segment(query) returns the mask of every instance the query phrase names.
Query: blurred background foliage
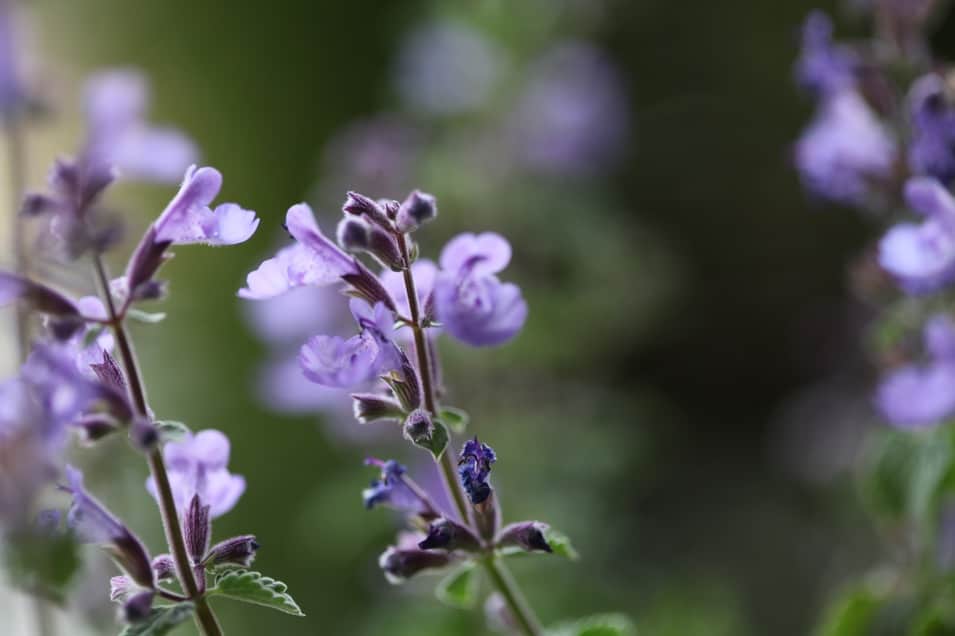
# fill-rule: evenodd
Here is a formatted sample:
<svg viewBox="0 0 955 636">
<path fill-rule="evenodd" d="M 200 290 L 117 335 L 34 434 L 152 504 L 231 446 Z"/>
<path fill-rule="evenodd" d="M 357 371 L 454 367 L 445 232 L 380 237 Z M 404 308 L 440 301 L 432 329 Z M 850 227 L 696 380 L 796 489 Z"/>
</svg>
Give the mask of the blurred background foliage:
<svg viewBox="0 0 955 636">
<path fill-rule="evenodd" d="M 424 252 L 435 256 L 446 238 L 461 230 L 502 232 L 516 248 L 510 278 L 522 285 L 531 307 L 530 321 L 518 341 L 500 350 L 475 351 L 442 342 L 450 402 L 471 411 L 473 428 L 499 451 L 494 480 L 509 519 L 546 519 L 570 535 L 584 558 L 578 563 L 526 558 L 514 567 L 533 604 L 549 622 L 601 611 L 625 610 L 646 636 L 805 635 L 831 592 L 874 560 L 876 537 L 865 521 L 846 468 L 870 419 L 856 336 L 862 311 L 848 301 L 845 266 L 870 239 L 864 221 L 836 210 L 812 210 L 790 167 L 788 149 L 810 111 L 790 83 L 798 25 L 814 3 L 743 0 L 685 4 L 662 0 L 230 1 L 35 0 L 29 3 L 34 50 L 58 108 L 31 132 L 31 184 L 39 185 L 53 154 L 75 147 L 79 81 L 93 68 L 128 65 L 142 68 L 153 82 L 155 120 L 182 126 L 225 177 L 223 197 L 259 211 L 263 225 L 251 242 L 228 250 L 180 249 L 166 272 L 173 284 L 165 322 L 134 332 L 157 416 L 226 431 L 233 441 L 232 469 L 250 480 L 237 510 L 217 522 L 216 536 L 255 531 L 263 545 L 256 567 L 286 581 L 309 618 L 299 620 L 221 601 L 215 604 L 231 634 L 483 634 L 481 614 L 446 609 L 430 596 L 432 580 L 392 589 L 377 570 L 377 556 L 394 535 L 396 519 L 362 510 L 358 492 L 372 476 L 360 463 L 365 455 L 395 456 L 414 467 L 428 465 L 389 430 L 359 445 L 319 415 L 278 415 L 260 401 L 254 379 L 269 350 L 252 332 L 234 290 L 284 235 L 280 223 L 289 204 L 308 199 L 329 228 L 347 187 L 400 199 L 414 185 L 437 195 L 442 218 L 422 233 Z M 619 146 L 599 169 L 568 175 L 523 170 L 507 122 L 538 58 L 565 41 L 588 41 L 615 65 L 627 101 L 626 126 L 613 132 Z M 465 112 L 426 114 L 408 106 L 406 81 L 395 69 L 408 34 L 431 24 L 463 25 L 491 43 L 498 71 L 482 104 Z M 142 488 L 146 467 L 113 444 L 77 453 L 97 491 L 157 548 L 161 543 L 157 512 Z M 349 128 L 383 115 L 410 123 L 414 136 L 383 172 L 361 176 L 348 171 Z M 78 607 L 103 634 L 111 631 L 105 567 L 90 552 Z M 117 198 L 134 236 L 162 209 L 171 189 L 126 186 Z"/>
</svg>

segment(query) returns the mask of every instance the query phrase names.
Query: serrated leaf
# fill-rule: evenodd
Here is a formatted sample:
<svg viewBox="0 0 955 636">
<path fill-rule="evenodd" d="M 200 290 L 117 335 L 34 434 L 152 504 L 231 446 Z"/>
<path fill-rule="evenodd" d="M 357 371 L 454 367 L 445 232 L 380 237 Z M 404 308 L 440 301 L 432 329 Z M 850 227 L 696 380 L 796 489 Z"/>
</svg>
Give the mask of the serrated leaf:
<svg viewBox="0 0 955 636">
<path fill-rule="evenodd" d="M 263 575 L 258 572 L 240 569 L 226 572 L 216 577 L 216 587 L 208 593 L 227 597 L 236 600 L 268 607 L 296 616 L 305 616 L 295 601 L 287 592 L 287 587 L 284 583 Z"/>
<path fill-rule="evenodd" d="M 603 614 L 589 617 L 575 621 L 563 623 L 546 630 L 546 636 L 636 636 L 636 628 L 629 618 L 621 614 Z"/>
<path fill-rule="evenodd" d="M 473 563 L 468 563 L 448 575 L 439 582 L 435 590 L 435 594 L 440 601 L 452 607 L 460 609 L 473 609 L 477 602 L 480 577 Z"/>
<path fill-rule="evenodd" d="M 573 546 L 569 538 L 564 534 L 548 526 L 543 532 L 544 538 L 553 550 L 553 554 L 567 558 L 571 560 L 577 560 L 580 556 Z"/>
<path fill-rule="evenodd" d="M 181 422 L 168 420 L 158 421 L 155 424 L 162 442 L 179 442 L 192 432 L 188 426 Z"/>
<path fill-rule="evenodd" d="M 469 420 L 469 414 L 464 410 L 453 407 L 444 407 L 440 410 L 439 417 L 440 421 L 446 425 L 454 434 L 463 434 L 466 430 Z"/>
<path fill-rule="evenodd" d="M 154 607 L 146 618 L 126 626 L 119 636 L 163 636 L 182 623 L 190 619 L 194 610 L 194 604 L 190 602 L 184 602 L 177 605 Z"/>
<path fill-rule="evenodd" d="M 134 308 L 129 308 L 126 313 L 126 316 L 131 319 L 144 323 L 151 324 L 155 324 L 160 322 L 166 318 L 166 313 L 158 312 L 147 312 Z"/>
</svg>

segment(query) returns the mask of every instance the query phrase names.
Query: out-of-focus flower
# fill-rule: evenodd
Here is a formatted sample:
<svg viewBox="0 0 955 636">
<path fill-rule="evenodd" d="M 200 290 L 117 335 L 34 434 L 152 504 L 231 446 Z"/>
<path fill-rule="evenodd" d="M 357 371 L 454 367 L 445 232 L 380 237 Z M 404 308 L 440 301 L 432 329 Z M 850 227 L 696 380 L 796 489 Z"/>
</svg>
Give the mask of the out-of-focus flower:
<svg viewBox="0 0 955 636">
<path fill-rule="evenodd" d="M 66 472 L 68 483 L 67 490 L 72 494 L 73 500 L 68 516 L 68 522 L 81 540 L 103 545 L 133 581 L 146 588 L 152 588 L 154 584 L 154 574 L 148 553 L 140 540 L 99 502 L 84 489 L 82 472 L 67 465 Z"/>
<path fill-rule="evenodd" d="M 853 204 L 861 202 L 870 190 L 870 183 L 890 176 L 896 156 L 896 143 L 890 133 L 858 93 L 851 90 L 842 90 L 823 100 L 813 121 L 804 132 L 795 149 L 795 162 L 805 185 L 813 194 L 834 201 Z"/>
<path fill-rule="evenodd" d="M 876 397 L 876 403 L 881 413 L 892 425 L 902 428 L 919 428 L 939 423 L 955 413 L 955 325 L 948 315 L 937 315 L 926 323 L 923 333 L 924 346 L 930 360 L 924 365 L 912 364 L 889 373 L 879 386 Z"/>
<path fill-rule="evenodd" d="M 8 117 L 14 114 L 21 107 L 26 95 L 19 66 L 18 45 L 15 35 L 15 17 L 13 9 L 13 0 L 0 0 L 0 113 Z"/>
<path fill-rule="evenodd" d="M 245 490 L 246 484 L 244 477 L 230 473 L 227 468 L 230 450 L 229 439 L 220 431 L 209 429 L 194 434 L 189 434 L 181 442 L 168 442 L 163 451 L 177 508 L 182 513 L 195 495 L 199 496 L 202 503 L 210 507 L 210 516 L 215 519 L 231 510 Z M 155 482 L 151 476 L 146 483 L 147 490 L 158 500 Z"/>
<path fill-rule="evenodd" d="M 406 468 L 394 460 L 383 461 L 373 458 L 369 458 L 364 462 L 368 465 L 377 467 L 382 471 L 379 479 L 372 481 L 370 487 L 363 490 L 362 497 L 365 507 L 369 509 L 379 505 L 386 506 L 401 512 L 434 516 L 435 512 L 427 502 L 423 500 L 408 484 L 405 480 Z"/>
<path fill-rule="evenodd" d="M 905 197 L 910 207 L 927 218 L 920 224 L 902 223 L 890 228 L 879 244 L 879 262 L 886 271 L 893 275 L 902 287 L 910 293 L 924 293 L 934 291 L 950 283 L 955 275 L 955 199 L 937 180 L 927 177 L 915 177 L 906 182 Z"/>
<path fill-rule="evenodd" d="M 501 54 L 491 42 L 477 31 L 462 23 L 444 21 L 424 26 L 412 32 L 406 39 L 399 54 L 395 77 L 395 84 L 402 99 L 410 109 L 433 115 L 447 115 L 475 110 L 488 101 L 498 77 Z"/>
<path fill-rule="evenodd" d="M 195 144 L 178 129 L 150 125 L 145 118 L 149 102 L 148 85 L 145 77 L 133 69 L 117 69 L 97 73 L 87 81 L 85 93 L 85 106 L 88 128 L 86 145 L 84 149 L 84 160 L 91 165 L 100 165 L 107 169 L 114 167 L 124 176 L 137 179 L 165 182 L 174 182 L 179 179 L 185 169 L 196 161 L 198 154 Z"/>
<path fill-rule="evenodd" d="M 616 160 L 626 145 L 629 133 L 628 103 L 619 73 L 603 53 L 586 43 L 574 42 L 559 45 L 546 53 L 530 70 L 531 77 L 518 104 L 507 135 L 513 144 L 513 152 L 531 169 L 549 174 L 586 176 L 601 172 Z"/>
<path fill-rule="evenodd" d="M 914 174 L 933 176 L 946 184 L 955 177 L 955 107 L 945 89 L 944 80 L 936 74 L 929 74 L 918 79 L 912 86 L 908 98 L 913 135 L 908 156 L 910 168 Z"/>
<path fill-rule="evenodd" d="M 845 89 L 852 89 L 856 82 L 856 69 L 859 63 L 857 55 L 848 47 L 834 44 L 832 37 L 833 25 L 828 15 L 821 11 L 817 10 L 810 13 L 807 17 L 802 29 L 802 50 L 795 69 L 797 82 L 804 88 L 819 96 L 827 96 Z"/>
<path fill-rule="evenodd" d="M 513 338 L 522 328 L 527 316 L 527 306 L 518 287 L 511 283 L 501 283 L 494 274 L 504 269 L 510 261 L 511 251 L 509 243 L 502 237 L 493 233 L 477 234 L 461 234 L 450 241 L 442 251 L 440 262 L 442 270 L 434 282 L 434 305 L 436 316 L 446 331 L 458 340 L 474 346 L 486 346 L 502 344 Z"/>
<path fill-rule="evenodd" d="M 491 494 L 492 490 L 488 480 L 491 470 L 491 466 L 496 460 L 496 455 L 492 448 L 481 442 L 475 437 L 465 443 L 460 453 L 458 468 L 461 483 L 471 502 L 476 505 L 484 502 Z"/>
</svg>

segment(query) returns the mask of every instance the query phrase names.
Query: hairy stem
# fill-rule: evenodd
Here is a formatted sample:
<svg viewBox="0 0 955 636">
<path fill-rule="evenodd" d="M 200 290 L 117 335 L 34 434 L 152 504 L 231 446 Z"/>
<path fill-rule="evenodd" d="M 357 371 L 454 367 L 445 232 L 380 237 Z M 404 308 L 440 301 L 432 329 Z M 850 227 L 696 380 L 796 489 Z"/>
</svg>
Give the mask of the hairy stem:
<svg viewBox="0 0 955 636">
<path fill-rule="evenodd" d="M 223 632 L 214 613 L 203 594 L 193 572 L 175 504 L 174 498 L 160 448 L 148 452 L 147 461 L 156 484 L 162 521 L 169 548 L 175 562 L 179 578 L 187 597 L 195 603 L 196 611 L 195 620 L 202 634 L 206 636 L 222 636 Z M 97 252 L 93 258 L 95 272 L 100 286 L 129 387 L 130 394 L 138 415 L 142 417 L 149 417 L 147 398 L 132 343 L 125 328 L 124 316 L 118 314 L 109 289 L 109 277 L 101 255 Z"/>
<path fill-rule="evenodd" d="M 407 237 L 398 233 L 397 238 L 404 264 L 403 276 L 411 317 L 411 326 L 414 336 L 415 349 L 421 377 L 425 407 L 433 418 L 438 416 L 437 402 L 434 390 L 429 348 L 427 344 L 414 278 L 411 271 Z M 482 564 L 493 586 L 502 596 L 524 636 L 540 636 L 542 629 L 532 609 L 526 601 L 517 583 L 503 564 L 492 554 L 482 559 Z M 473 526 L 470 510 L 457 477 L 457 471 L 452 458 L 454 452 L 450 441 L 438 462 L 445 486 L 463 523 Z"/>
</svg>

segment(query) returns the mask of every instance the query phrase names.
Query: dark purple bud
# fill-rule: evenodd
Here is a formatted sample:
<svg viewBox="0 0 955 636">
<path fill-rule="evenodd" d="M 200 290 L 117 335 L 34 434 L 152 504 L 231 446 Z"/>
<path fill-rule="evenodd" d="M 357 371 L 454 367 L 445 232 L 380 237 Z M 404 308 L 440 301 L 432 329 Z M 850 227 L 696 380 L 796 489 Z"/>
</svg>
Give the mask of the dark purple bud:
<svg viewBox="0 0 955 636">
<path fill-rule="evenodd" d="M 204 561 L 204 565 L 211 566 L 230 564 L 248 568 L 252 563 L 260 546 L 257 542 L 254 535 L 241 535 L 223 541 L 212 547 Z"/>
<path fill-rule="evenodd" d="M 396 311 L 396 306 L 395 302 L 378 278 L 359 262 L 355 260 L 357 272 L 343 275 L 340 278 L 350 285 L 355 295 L 366 300 L 373 306 L 381 301 L 389 310 Z"/>
<path fill-rule="evenodd" d="M 546 539 L 545 533 L 549 526 L 541 522 L 531 521 L 511 524 L 503 528 L 498 535 L 495 542 L 497 548 L 518 547 L 528 552 L 539 551 L 551 553 L 554 551 Z"/>
<path fill-rule="evenodd" d="M 384 209 L 374 200 L 366 196 L 359 193 L 350 191 L 347 194 L 346 200 L 342 207 L 344 213 L 359 216 L 364 216 L 367 220 L 384 228 L 390 228 L 390 222 Z"/>
<path fill-rule="evenodd" d="M 125 377 L 117 362 L 109 352 L 104 350 L 102 354 L 103 358 L 102 362 L 90 364 L 90 367 L 102 384 L 109 386 L 121 393 L 126 393 L 127 387 Z"/>
<path fill-rule="evenodd" d="M 390 231 L 383 229 L 377 225 L 366 222 L 363 218 L 345 217 L 339 224 L 337 228 L 337 239 L 340 246 L 347 251 L 352 253 L 365 252 L 373 256 L 385 266 L 397 271 L 403 267 L 403 261 L 398 246 Z"/>
<path fill-rule="evenodd" d="M 384 265 L 395 271 L 401 271 L 404 266 L 404 261 L 402 257 L 396 240 L 391 233 L 374 225 L 370 230 L 368 237 L 369 242 L 367 251 Z"/>
<path fill-rule="evenodd" d="M 416 409 L 409 414 L 405 420 L 403 426 L 403 433 L 404 437 L 413 443 L 420 446 L 428 446 L 434 431 L 434 425 L 430 416 L 427 412 L 421 409 Z"/>
<path fill-rule="evenodd" d="M 129 437 L 135 447 L 144 453 L 152 450 L 158 444 L 160 436 L 157 427 L 149 418 L 137 417 L 133 422 L 129 430 Z"/>
<path fill-rule="evenodd" d="M 172 258 L 172 254 L 167 254 L 166 250 L 172 245 L 172 241 L 156 241 L 157 232 L 154 226 L 150 226 L 131 256 L 126 269 L 125 275 L 130 299 L 139 299 L 144 293 L 143 287 L 149 285 L 157 271 L 168 259 Z M 150 292 L 146 291 L 147 298 Z"/>
<path fill-rule="evenodd" d="M 208 550 L 211 530 L 210 506 L 203 505 L 198 494 L 195 494 L 185 512 L 183 520 L 183 530 L 187 547 L 193 563 L 200 563 Z"/>
<path fill-rule="evenodd" d="M 397 201 L 390 199 L 382 199 L 378 201 L 379 206 L 384 210 L 386 215 L 390 220 L 394 220 L 397 216 L 400 205 Z"/>
<path fill-rule="evenodd" d="M 435 196 L 415 190 L 403 202 L 397 212 L 395 221 L 397 229 L 404 233 L 413 231 L 425 223 L 435 218 L 438 213 Z"/>
<path fill-rule="evenodd" d="M 151 280 L 140 284 L 131 292 L 130 301 L 140 301 L 159 300 L 165 297 L 167 293 L 167 285 L 165 281 Z"/>
<path fill-rule="evenodd" d="M 21 205 L 20 214 L 27 216 L 37 216 L 50 213 L 56 213 L 62 209 L 62 205 L 60 201 L 55 198 L 45 194 L 39 193 L 30 193 L 25 196 Z"/>
<path fill-rule="evenodd" d="M 369 245 L 369 226 L 361 218 L 351 217 L 345 217 L 339 223 L 337 227 L 336 234 L 337 241 L 342 248 L 349 252 L 356 252 L 366 250 Z"/>
<path fill-rule="evenodd" d="M 102 439 L 119 430 L 118 422 L 106 413 L 93 413 L 82 416 L 79 420 L 75 421 L 73 425 L 80 429 L 84 441 L 91 443 Z"/>
<path fill-rule="evenodd" d="M 149 616 L 155 595 L 155 591 L 151 590 L 144 590 L 130 596 L 123 606 L 123 617 L 126 622 L 135 623 L 143 620 Z"/>
<path fill-rule="evenodd" d="M 420 572 L 431 569 L 439 569 L 445 567 L 451 563 L 452 559 L 449 553 L 420 550 L 407 550 L 390 547 L 379 557 L 379 566 L 383 571 L 388 581 L 394 584 L 400 584 Z"/>
<path fill-rule="evenodd" d="M 170 554 L 163 554 L 154 558 L 151 565 L 157 581 L 170 580 L 174 578 L 176 572 L 175 563 Z"/>
<path fill-rule="evenodd" d="M 8 304 L 18 299 L 22 300 L 41 313 L 53 316 L 75 319 L 82 325 L 82 317 L 76 304 L 64 295 L 46 286 L 19 275 L 6 272 L 0 272 L 0 306 Z"/>
<path fill-rule="evenodd" d="M 85 320 L 81 317 L 55 317 L 50 319 L 48 325 L 55 340 L 65 341 L 70 339 L 80 331 L 86 325 Z"/>
<path fill-rule="evenodd" d="M 362 424 L 380 420 L 399 420 L 403 418 L 405 413 L 400 404 L 389 397 L 375 394 L 352 394 L 354 418 Z"/>
<path fill-rule="evenodd" d="M 427 537 L 418 543 L 418 547 L 425 550 L 436 550 L 476 552 L 482 548 L 480 542 L 469 529 L 455 522 L 445 518 L 441 518 L 432 522 L 429 527 Z"/>
</svg>

